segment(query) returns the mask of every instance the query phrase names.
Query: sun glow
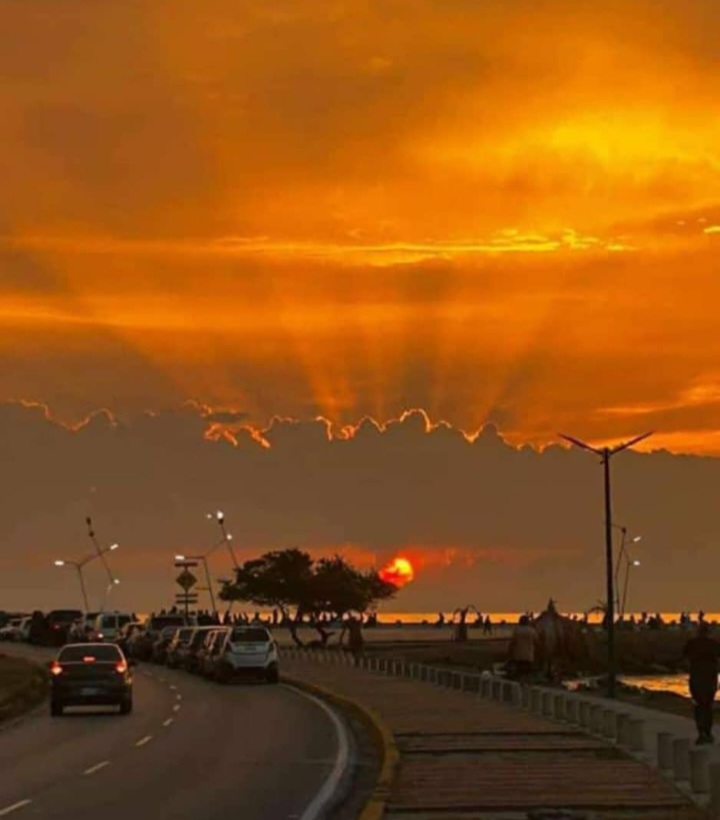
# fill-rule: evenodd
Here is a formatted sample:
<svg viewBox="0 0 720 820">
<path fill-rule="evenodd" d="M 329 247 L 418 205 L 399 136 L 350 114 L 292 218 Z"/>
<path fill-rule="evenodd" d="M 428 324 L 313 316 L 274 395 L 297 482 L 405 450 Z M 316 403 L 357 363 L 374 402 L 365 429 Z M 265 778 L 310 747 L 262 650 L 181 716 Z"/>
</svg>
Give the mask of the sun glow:
<svg viewBox="0 0 720 820">
<path fill-rule="evenodd" d="M 415 575 L 413 566 L 408 559 L 401 557 L 397 557 L 380 570 L 379 574 L 382 580 L 393 584 L 399 587 L 401 587 L 413 581 Z"/>
</svg>

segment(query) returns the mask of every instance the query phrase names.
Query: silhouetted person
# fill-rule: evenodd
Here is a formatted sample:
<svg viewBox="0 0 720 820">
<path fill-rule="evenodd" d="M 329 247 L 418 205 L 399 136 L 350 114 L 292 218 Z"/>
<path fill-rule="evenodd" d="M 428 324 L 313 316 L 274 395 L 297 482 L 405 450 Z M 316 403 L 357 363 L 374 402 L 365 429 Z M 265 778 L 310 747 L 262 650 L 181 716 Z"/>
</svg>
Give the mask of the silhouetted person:
<svg viewBox="0 0 720 820">
<path fill-rule="evenodd" d="M 489 615 L 485 617 L 483 628 L 483 635 L 492 635 L 492 623 L 491 619 Z"/>
<path fill-rule="evenodd" d="M 689 662 L 689 689 L 694 704 L 695 720 L 698 732 L 697 745 L 706 744 L 715 741 L 712 733 L 713 723 L 713 705 L 718 685 L 718 659 L 720 655 L 720 644 L 709 636 L 709 625 L 703 622 L 698 627 L 696 636 L 688 641 L 684 649 L 683 655 Z"/>
<path fill-rule="evenodd" d="M 521 680 L 531 674 L 534 668 L 537 640 L 537 633 L 531 625 L 527 615 L 522 615 L 514 630 L 509 647 L 509 659 L 514 669 L 515 676 Z"/>
<path fill-rule="evenodd" d="M 445 617 L 443 613 L 442 612 L 438 614 L 438 618 L 435 624 L 436 628 L 442 627 L 445 623 Z"/>
</svg>

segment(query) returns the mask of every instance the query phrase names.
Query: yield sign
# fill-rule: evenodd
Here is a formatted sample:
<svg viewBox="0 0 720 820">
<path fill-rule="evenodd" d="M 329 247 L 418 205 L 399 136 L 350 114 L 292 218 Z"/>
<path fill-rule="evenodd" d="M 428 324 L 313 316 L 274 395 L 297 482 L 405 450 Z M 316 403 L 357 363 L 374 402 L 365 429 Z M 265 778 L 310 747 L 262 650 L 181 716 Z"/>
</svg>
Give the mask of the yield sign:
<svg viewBox="0 0 720 820">
<path fill-rule="evenodd" d="M 197 583 L 197 579 L 189 570 L 185 569 L 176 577 L 176 583 L 187 592 Z"/>
</svg>

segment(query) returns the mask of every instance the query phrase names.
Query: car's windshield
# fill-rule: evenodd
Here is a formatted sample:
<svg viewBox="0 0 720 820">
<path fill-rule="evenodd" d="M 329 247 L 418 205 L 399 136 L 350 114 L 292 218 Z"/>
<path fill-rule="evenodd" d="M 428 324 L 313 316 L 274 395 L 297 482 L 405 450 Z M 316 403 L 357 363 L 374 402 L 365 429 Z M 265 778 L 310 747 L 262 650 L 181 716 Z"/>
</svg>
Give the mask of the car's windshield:
<svg viewBox="0 0 720 820">
<path fill-rule="evenodd" d="M 267 643 L 272 639 L 266 629 L 252 628 L 245 628 L 243 629 L 234 629 L 231 636 L 231 643 Z"/>
<path fill-rule="evenodd" d="M 98 661 L 116 661 L 122 658 L 119 648 L 111 644 L 77 644 L 75 645 L 68 645 L 61 650 L 58 656 L 59 663 L 78 662 L 85 662 L 85 658 L 92 658 Z"/>
</svg>

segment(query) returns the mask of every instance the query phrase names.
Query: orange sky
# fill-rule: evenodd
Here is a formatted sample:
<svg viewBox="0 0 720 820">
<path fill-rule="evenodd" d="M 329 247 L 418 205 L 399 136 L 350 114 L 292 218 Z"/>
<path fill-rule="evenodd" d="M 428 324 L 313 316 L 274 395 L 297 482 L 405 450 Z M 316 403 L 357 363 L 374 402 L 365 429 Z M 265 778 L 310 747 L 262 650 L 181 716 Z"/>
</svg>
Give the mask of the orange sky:
<svg viewBox="0 0 720 820">
<path fill-rule="evenodd" d="M 0 398 L 41 401 L 69 422 L 103 406 L 121 415 L 178 406 L 187 399 L 244 412 L 261 427 L 274 414 L 355 424 L 366 413 L 384 421 L 416 406 L 471 432 L 493 419 L 511 442 L 546 444 L 561 430 L 599 441 L 655 429 L 652 447 L 720 455 L 720 334 L 718 328 L 720 228 L 719 7 L 715 0 L 625 0 L 580 4 L 559 0 L 276 0 L 262 3 L 239 0 L 102 0 L 5 0 L 1 5 L 0 118 Z"/>
</svg>

